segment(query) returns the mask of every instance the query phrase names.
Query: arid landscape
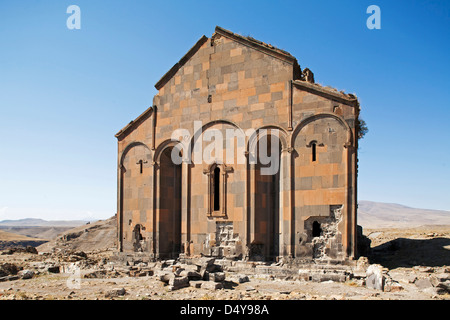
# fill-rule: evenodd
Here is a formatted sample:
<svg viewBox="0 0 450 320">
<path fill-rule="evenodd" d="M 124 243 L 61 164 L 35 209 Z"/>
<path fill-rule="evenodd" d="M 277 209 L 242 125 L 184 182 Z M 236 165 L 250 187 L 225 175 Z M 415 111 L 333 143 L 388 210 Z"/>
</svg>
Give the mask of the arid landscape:
<svg viewBox="0 0 450 320">
<path fill-rule="evenodd" d="M 183 261 L 172 260 L 159 262 L 148 262 L 145 258 L 132 261 L 118 258 L 115 252 L 116 218 L 88 223 L 80 222 L 71 225 L 21 226 L 10 221 L 8 228 L 0 221 L 0 299 L 11 300 L 101 300 L 107 299 L 134 300 L 389 300 L 448 300 L 450 296 L 450 212 L 414 209 L 398 205 L 362 202 L 359 207 L 359 224 L 363 226 L 363 234 L 370 242 L 370 250 L 352 266 L 318 268 L 289 268 L 287 262 L 272 264 L 244 262 L 240 263 L 203 258 L 188 264 Z"/>
</svg>

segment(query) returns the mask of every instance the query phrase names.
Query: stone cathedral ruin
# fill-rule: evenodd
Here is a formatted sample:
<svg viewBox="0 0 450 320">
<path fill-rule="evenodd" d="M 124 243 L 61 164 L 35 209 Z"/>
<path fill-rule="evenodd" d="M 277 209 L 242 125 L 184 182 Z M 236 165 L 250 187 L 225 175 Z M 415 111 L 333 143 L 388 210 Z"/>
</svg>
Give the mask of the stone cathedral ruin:
<svg viewBox="0 0 450 320">
<path fill-rule="evenodd" d="M 355 96 L 315 83 L 313 72 L 306 68 L 302 69 L 296 58 L 287 52 L 266 43 L 217 27 L 210 38 L 203 36 L 155 85 L 158 92 L 154 97 L 152 106 L 116 134 L 118 141 L 118 250 L 124 253 L 140 253 L 154 259 L 192 258 L 201 256 L 250 261 L 278 261 L 283 258 L 306 262 L 321 261 L 345 262 L 356 258 L 357 212 L 357 162 L 359 103 Z M 269 165 L 276 169 L 267 173 Z M 200 156 L 194 159 L 196 151 Z"/>
</svg>

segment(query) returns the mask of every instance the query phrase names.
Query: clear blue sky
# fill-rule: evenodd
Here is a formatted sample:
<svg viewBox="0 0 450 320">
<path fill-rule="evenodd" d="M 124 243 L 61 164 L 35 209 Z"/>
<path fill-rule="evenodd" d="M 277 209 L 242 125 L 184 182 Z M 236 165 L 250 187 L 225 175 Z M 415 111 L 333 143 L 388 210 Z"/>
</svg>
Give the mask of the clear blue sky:
<svg viewBox="0 0 450 320">
<path fill-rule="evenodd" d="M 216 25 L 246 36 L 250 36 L 288 51 L 297 58 L 301 66 L 310 68 L 314 73 L 317 82 L 358 95 L 362 109 L 362 117 L 368 124 L 369 132 L 359 145 L 359 199 L 403 204 L 414 207 L 450 210 L 450 1 L 363 1 L 175 1 L 24 1 L 0 0 L 0 220 L 33 217 L 48 219 L 101 219 L 111 217 L 116 211 L 116 186 L 117 142 L 114 134 L 149 107 L 156 92 L 154 85 L 193 45 L 202 35 L 211 36 Z M 373 3 L 381 8 L 381 30 L 370 30 L 366 27 L 367 7 Z M 73 3 L 81 8 L 81 30 L 68 30 L 66 8 Z"/>
</svg>

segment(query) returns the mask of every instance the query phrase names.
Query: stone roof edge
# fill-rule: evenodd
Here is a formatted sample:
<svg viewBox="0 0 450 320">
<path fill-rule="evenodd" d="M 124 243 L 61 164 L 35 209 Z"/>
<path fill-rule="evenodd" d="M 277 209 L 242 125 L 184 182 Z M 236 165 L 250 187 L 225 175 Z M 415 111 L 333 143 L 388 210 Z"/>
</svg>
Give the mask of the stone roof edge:
<svg viewBox="0 0 450 320">
<path fill-rule="evenodd" d="M 153 112 L 153 106 L 151 106 L 141 114 L 134 120 L 133 120 L 123 128 L 117 133 L 116 132 L 115 137 L 119 139 L 121 136 L 128 132 L 129 132 L 130 129 L 135 127 L 136 125 L 140 124 L 141 120 L 143 120 L 145 117 Z"/>
<path fill-rule="evenodd" d="M 155 84 L 155 89 L 160 90 L 173 76 L 197 51 L 208 39 L 204 34 L 189 51 L 170 69 L 167 73 L 163 75 L 159 81 Z"/>
<path fill-rule="evenodd" d="M 293 84 L 304 89 L 309 92 L 321 95 L 329 99 L 337 100 L 339 102 L 352 106 L 359 106 L 358 100 L 356 96 L 352 94 L 348 94 L 333 88 L 321 86 L 320 84 L 314 83 L 310 83 L 306 81 L 298 80 L 293 80 Z"/>
<path fill-rule="evenodd" d="M 261 51 L 266 54 L 270 55 L 274 57 L 290 63 L 296 63 L 297 59 L 288 52 L 265 43 L 256 39 L 249 37 L 242 36 L 220 27 L 216 25 L 215 32 L 216 33 L 226 37 L 257 50 Z"/>
</svg>

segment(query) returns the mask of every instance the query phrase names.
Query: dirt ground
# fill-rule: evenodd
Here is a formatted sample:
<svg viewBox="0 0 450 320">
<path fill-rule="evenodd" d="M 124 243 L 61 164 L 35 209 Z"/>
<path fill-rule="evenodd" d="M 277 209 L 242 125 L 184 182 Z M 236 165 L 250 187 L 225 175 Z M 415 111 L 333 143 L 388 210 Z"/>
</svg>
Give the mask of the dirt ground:
<svg viewBox="0 0 450 320">
<path fill-rule="evenodd" d="M 189 287 L 173 290 L 159 279 L 158 274 L 135 277 L 131 276 L 85 278 L 84 275 L 103 268 L 112 268 L 109 259 L 113 252 L 105 251 L 89 252 L 79 263 L 82 267 L 77 270 L 63 269 L 61 273 L 54 273 L 43 271 L 43 267 L 53 263 L 63 265 L 61 256 L 27 253 L 0 254 L 0 264 L 11 263 L 25 270 L 31 270 L 35 273 L 28 279 L 5 280 L 0 283 L 0 299 L 11 300 L 102 300 L 106 299 L 129 300 L 449 300 L 450 294 L 438 292 L 432 283 L 436 277 L 447 277 L 450 273 L 450 226 L 424 227 L 412 229 L 388 229 L 364 230 L 364 234 L 372 241 L 372 254 L 368 257 L 371 264 L 379 264 L 387 269 L 387 274 L 399 285 L 389 292 L 366 288 L 363 280 L 350 279 L 345 282 L 336 282 L 332 281 L 316 282 L 297 279 L 275 279 L 266 275 L 250 275 L 248 282 L 240 283 L 232 272 L 225 272 L 226 278 L 223 289 L 210 289 Z"/>
</svg>

